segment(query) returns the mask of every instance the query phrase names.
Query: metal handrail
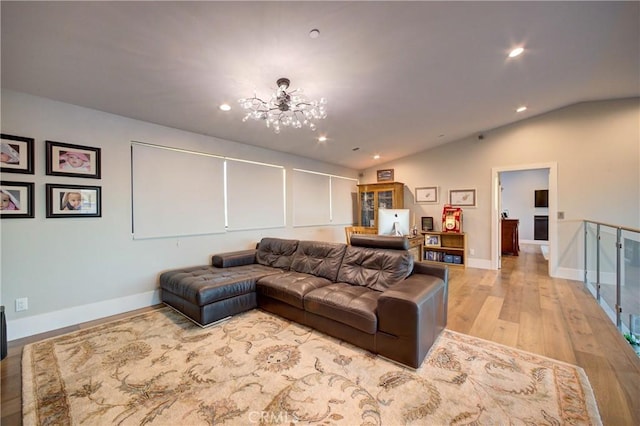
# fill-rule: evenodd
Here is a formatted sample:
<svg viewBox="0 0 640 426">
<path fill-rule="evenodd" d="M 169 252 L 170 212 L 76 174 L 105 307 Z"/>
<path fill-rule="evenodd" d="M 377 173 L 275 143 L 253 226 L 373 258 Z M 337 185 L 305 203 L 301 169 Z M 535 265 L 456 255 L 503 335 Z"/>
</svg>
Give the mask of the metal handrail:
<svg viewBox="0 0 640 426">
<path fill-rule="evenodd" d="M 634 228 L 621 225 L 616 225 L 603 222 L 588 220 L 583 220 L 584 222 L 589 223 L 605 226 L 612 228 L 619 229 L 623 231 L 628 231 L 638 233 L 640 233 L 640 229 L 638 228 Z"/>
</svg>

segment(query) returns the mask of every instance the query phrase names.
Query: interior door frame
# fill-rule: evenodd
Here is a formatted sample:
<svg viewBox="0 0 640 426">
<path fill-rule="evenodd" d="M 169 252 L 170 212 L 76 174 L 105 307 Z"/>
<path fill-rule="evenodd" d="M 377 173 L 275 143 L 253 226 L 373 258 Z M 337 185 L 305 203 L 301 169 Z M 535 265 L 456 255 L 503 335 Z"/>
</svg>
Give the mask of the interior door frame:
<svg viewBox="0 0 640 426">
<path fill-rule="evenodd" d="M 557 162 L 549 162 L 512 166 L 496 167 L 492 168 L 491 223 L 491 268 L 497 270 L 501 265 L 500 240 L 501 226 L 500 228 L 501 212 L 502 208 L 501 203 L 500 172 L 520 171 L 540 169 L 548 169 L 549 173 L 548 177 L 549 189 L 549 205 L 548 209 L 549 215 L 549 251 L 548 272 L 550 277 L 557 277 L 558 261 L 558 229 L 557 214 L 558 210 L 557 195 L 558 184 L 557 177 Z"/>
</svg>

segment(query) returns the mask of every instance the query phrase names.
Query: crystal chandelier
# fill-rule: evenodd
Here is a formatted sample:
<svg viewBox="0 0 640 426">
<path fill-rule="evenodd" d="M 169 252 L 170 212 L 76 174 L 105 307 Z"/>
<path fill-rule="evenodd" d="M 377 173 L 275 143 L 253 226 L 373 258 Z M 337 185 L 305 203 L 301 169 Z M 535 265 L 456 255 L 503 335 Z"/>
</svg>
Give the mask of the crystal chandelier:
<svg viewBox="0 0 640 426">
<path fill-rule="evenodd" d="M 243 122 L 246 122 L 250 118 L 257 120 L 264 120 L 267 127 L 273 128 L 276 134 L 280 133 L 280 126 L 299 128 L 303 126 L 307 126 L 312 130 L 316 130 L 315 120 L 326 118 L 326 99 L 322 98 L 318 101 L 311 101 L 304 95 L 302 89 L 297 89 L 289 91 L 290 80 L 286 78 L 281 78 L 277 80 L 277 89 L 268 101 L 264 101 L 255 95 L 250 98 L 240 99 L 239 103 L 246 112 Z"/>
</svg>

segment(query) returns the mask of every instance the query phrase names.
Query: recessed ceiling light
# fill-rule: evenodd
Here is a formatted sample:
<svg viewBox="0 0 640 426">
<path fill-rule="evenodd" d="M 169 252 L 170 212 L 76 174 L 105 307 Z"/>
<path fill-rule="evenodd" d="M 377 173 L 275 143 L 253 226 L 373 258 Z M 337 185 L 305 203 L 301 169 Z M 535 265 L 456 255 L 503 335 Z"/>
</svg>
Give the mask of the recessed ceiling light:
<svg viewBox="0 0 640 426">
<path fill-rule="evenodd" d="M 373 159 L 378 160 L 376 159 L 380 159 L 380 155 L 379 154 L 375 154 L 373 157 Z"/>
<path fill-rule="evenodd" d="M 231 106 L 228 104 L 222 104 L 219 106 L 220 110 L 225 111 L 229 111 L 231 110 Z"/>
<path fill-rule="evenodd" d="M 317 29 L 312 29 L 309 33 L 309 37 L 313 39 L 317 39 L 319 37 L 320 33 L 321 32 Z"/>
<path fill-rule="evenodd" d="M 523 53 L 524 49 L 525 48 L 519 47 L 514 49 L 509 53 L 509 57 L 512 58 L 516 57 Z"/>
<path fill-rule="evenodd" d="M 325 142 L 327 139 L 327 137 L 325 136 L 320 136 L 319 138 L 318 136 L 318 141 L 321 142 Z"/>
<path fill-rule="evenodd" d="M 521 113 L 519 112 L 523 112 L 527 110 L 527 107 L 525 106 L 521 106 L 516 109 L 516 112 Z"/>
</svg>

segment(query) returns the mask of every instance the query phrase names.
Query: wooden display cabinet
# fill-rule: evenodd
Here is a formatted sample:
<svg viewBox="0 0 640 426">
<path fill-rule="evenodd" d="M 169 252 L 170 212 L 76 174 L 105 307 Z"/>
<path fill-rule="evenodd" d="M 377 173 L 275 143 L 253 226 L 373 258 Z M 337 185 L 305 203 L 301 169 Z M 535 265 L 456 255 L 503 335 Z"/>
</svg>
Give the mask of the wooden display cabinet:
<svg viewBox="0 0 640 426">
<path fill-rule="evenodd" d="M 402 209 L 404 201 L 404 184 L 399 182 L 386 182 L 380 183 L 362 184 L 358 185 L 358 226 L 377 227 L 378 221 L 378 208 L 397 209 Z"/>
<path fill-rule="evenodd" d="M 454 267 L 466 268 L 467 262 L 466 250 L 467 244 L 467 238 L 466 233 L 439 232 L 433 231 L 422 232 L 425 239 L 422 256 L 423 262 L 441 264 L 445 264 Z"/>
<path fill-rule="evenodd" d="M 520 255 L 519 254 L 519 231 L 518 233 L 519 219 L 502 219 L 501 228 L 501 250 L 502 254 L 508 254 L 516 256 Z"/>
</svg>

